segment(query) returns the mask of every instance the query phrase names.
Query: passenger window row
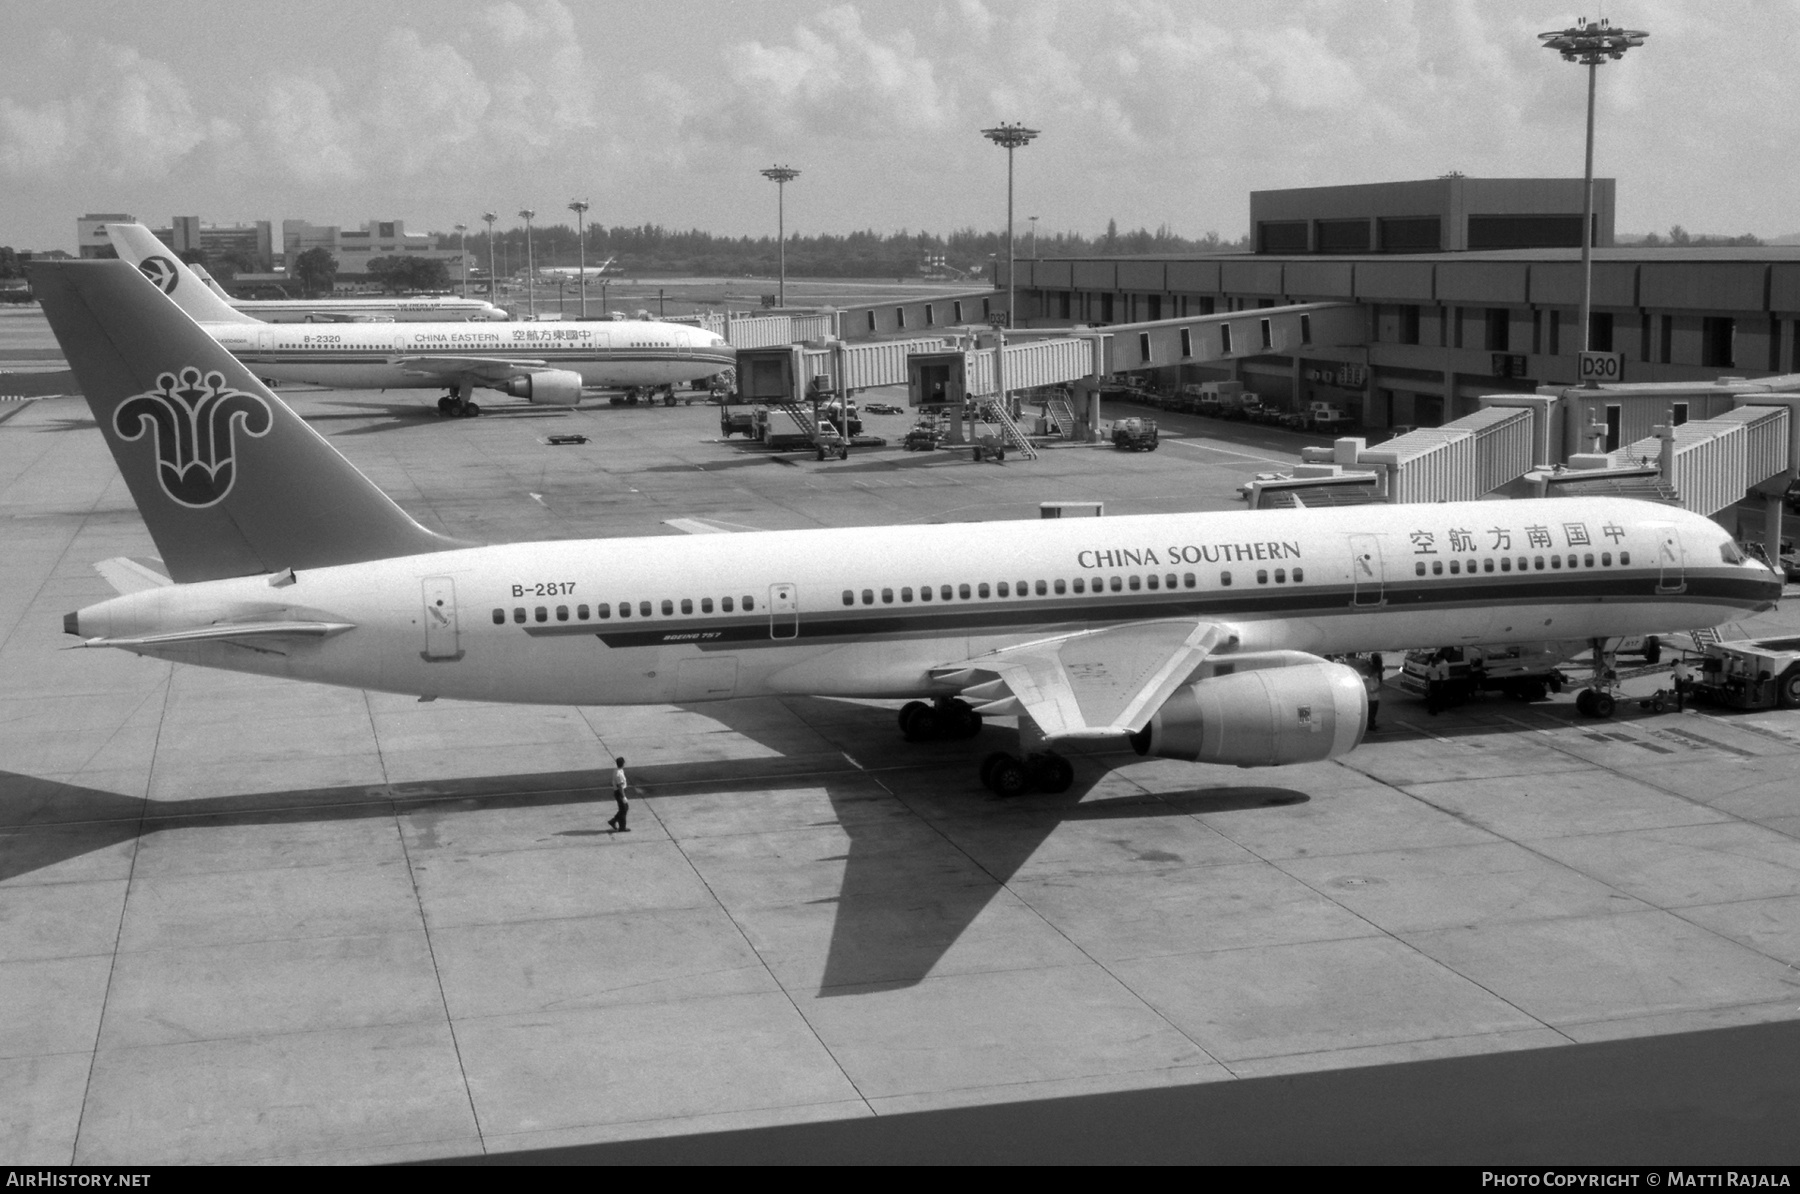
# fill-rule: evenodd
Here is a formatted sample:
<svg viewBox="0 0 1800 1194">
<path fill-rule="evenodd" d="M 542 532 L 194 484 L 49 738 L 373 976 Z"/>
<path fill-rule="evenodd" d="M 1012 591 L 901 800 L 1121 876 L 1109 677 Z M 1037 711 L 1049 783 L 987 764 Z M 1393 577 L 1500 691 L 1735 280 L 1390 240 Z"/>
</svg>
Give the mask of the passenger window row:
<svg viewBox="0 0 1800 1194">
<path fill-rule="evenodd" d="M 872 589 L 842 590 L 842 605 L 847 606 L 920 602 L 925 603 L 1073 594 L 1099 594 L 1129 591 L 1195 589 L 1200 584 L 1195 572 L 1141 575 L 1077 577 L 1066 581 L 1062 579 L 949 585 Z M 1274 584 L 1289 583 L 1288 569 L 1277 568 L 1273 573 Z M 1297 567 L 1292 570 L 1292 583 L 1303 583 L 1304 570 Z M 1269 570 L 1258 570 L 1258 584 L 1271 583 Z M 1227 587 L 1232 583 L 1231 572 L 1220 573 L 1220 584 Z"/>
<path fill-rule="evenodd" d="M 599 603 L 591 607 L 583 603 L 572 608 L 563 604 L 554 608 L 554 621 L 570 622 L 572 611 L 574 621 L 609 620 L 613 617 L 613 607 L 608 603 Z M 696 602 L 692 599 L 664 599 L 657 603 L 642 600 L 636 604 L 637 617 L 654 617 L 659 609 L 662 616 L 676 616 L 677 608 L 682 616 L 696 613 Z M 528 613 L 527 607 L 513 607 L 512 621 L 520 625 L 530 621 L 546 623 L 552 620 L 551 607 L 537 606 Z M 733 613 L 738 604 L 731 596 L 718 599 L 719 612 Z M 634 615 L 632 602 L 619 602 L 616 616 L 626 620 Z M 714 612 L 714 598 L 699 598 L 697 612 L 708 615 Z M 506 609 L 496 607 L 492 612 L 492 622 L 497 625 L 506 624 Z M 755 601 L 751 595 L 741 597 L 741 607 L 744 612 L 755 612 Z"/>
<path fill-rule="evenodd" d="M 1452 559 L 1447 562 L 1449 575 L 1470 574 L 1481 573 L 1508 572 L 1514 571 L 1514 557 L 1497 557 L 1497 570 L 1495 557 L 1465 560 Z M 1519 572 L 1551 570 L 1559 570 L 1565 567 L 1563 555 L 1519 556 L 1516 567 Z M 1595 554 L 1590 552 L 1585 554 L 1569 553 L 1566 557 L 1566 567 L 1570 569 L 1597 567 Z M 1430 564 L 1430 575 L 1439 576 L 1446 574 L 1446 560 L 1432 560 Z M 1598 567 L 1613 567 L 1613 554 L 1609 551 L 1598 554 Z M 1415 576 L 1427 576 L 1427 561 L 1417 560 L 1415 564 Z M 1620 551 L 1618 562 L 1620 566 L 1630 566 L 1630 551 Z"/>
</svg>

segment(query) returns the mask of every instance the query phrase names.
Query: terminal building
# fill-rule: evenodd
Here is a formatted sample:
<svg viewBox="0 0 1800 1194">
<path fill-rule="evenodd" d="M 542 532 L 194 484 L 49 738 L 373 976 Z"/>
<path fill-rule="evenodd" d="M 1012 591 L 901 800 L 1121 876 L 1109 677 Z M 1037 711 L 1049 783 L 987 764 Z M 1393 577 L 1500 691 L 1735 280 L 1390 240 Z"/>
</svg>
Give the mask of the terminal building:
<svg viewBox="0 0 1800 1194">
<path fill-rule="evenodd" d="M 1581 180 L 1448 178 L 1401 183 L 1256 192 L 1250 202 L 1255 253 L 1229 255 L 1037 259 L 1017 261 L 1018 326 L 1029 328 L 1114 325 L 1318 302 L 1355 304 L 1363 321 L 1360 342 L 1202 363 L 1179 358 L 1153 363 L 1164 384 L 1234 379 L 1276 406 L 1304 408 L 1313 402 L 1333 402 L 1367 430 L 1437 426 L 1475 412 L 1483 395 L 1576 384 L 1579 349 Z M 1800 308 L 1800 247 L 1636 248 L 1614 243 L 1614 182 L 1596 179 L 1592 347 L 1623 354 L 1625 382 L 1710 382 L 1725 374 L 1752 377 L 1794 372 Z M 1006 290 L 1003 261 L 996 284 Z"/>
<path fill-rule="evenodd" d="M 198 216 L 174 216 L 168 226 L 151 229 L 155 235 L 178 254 L 196 250 L 205 253 L 209 261 L 231 258 L 242 263 L 246 272 L 270 273 L 274 267 L 274 248 L 271 222 L 266 220 L 237 224 L 202 223 Z M 126 213 L 89 213 L 77 218 L 77 244 L 81 258 L 109 257 L 113 248 L 105 232 L 105 224 L 139 222 L 136 216 Z"/>
<path fill-rule="evenodd" d="M 464 254 L 461 248 L 440 248 L 436 237 L 423 233 L 407 233 L 403 220 L 377 220 L 365 222 L 359 229 L 347 230 L 337 226 L 322 226 L 298 219 L 286 219 L 281 226 L 284 261 L 291 264 L 302 252 L 321 247 L 331 254 L 338 267 L 336 289 L 343 292 L 379 287 L 369 275 L 369 263 L 386 255 L 394 255 L 443 260 L 453 274 L 461 270 Z"/>
</svg>

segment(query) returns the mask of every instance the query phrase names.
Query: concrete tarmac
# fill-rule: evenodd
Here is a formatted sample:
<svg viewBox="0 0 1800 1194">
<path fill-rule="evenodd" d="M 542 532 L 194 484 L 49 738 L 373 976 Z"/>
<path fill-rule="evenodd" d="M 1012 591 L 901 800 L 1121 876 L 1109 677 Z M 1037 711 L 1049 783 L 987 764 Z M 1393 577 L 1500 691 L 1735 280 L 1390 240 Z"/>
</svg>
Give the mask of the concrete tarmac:
<svg viewBox="0 0 1800 1194">
<path fill-rule="evenodd" d="M 1549 1048 L 1800 1020 L 1799 715 L 1624 714 L 1607 724 L 1577 721 L 1571 700 L 1472 703 L 1434 718 L 1390 689 L 1372 740 L 1339 762 L 1250 772 L 1087 752 L 1069 794 L 999 801 L 979 786 L 975 762 L 1014 739 L 1003 722 L 972 743 L 904 744 L 889 703 L 788 698 L 660 708 L 537 708 L 430 702 L 184 668 L 114 652 L 66 650 L 61 614 L 110 595 L 93 562 L 155 553 L 83 403 L 54 398 L 21 405 L 0 432 L 0 1053 L 0 1155 L 15 1163 L 370 1162 L 491 1154 L 1210 1084 Z M 1234 507 L 1238 482 L 1295 456 L 1296 437 L 1167 416 L 1175 437 L 1149 455 L 1074 446 L 999 465 L 887 449 L 824 463 L 719 441 L 712 408 L 495 409 L 478 420 L 437 419 L 425 394 L 291 393 L 314 426 L 426 524 L 475 540 L 656 534 L 688 515 L 768 528 L 937 522 L 955 552 L 958 521 L 1034 517 L 1041 499 L 1103 499 L 1109 514 Z M 607 761 L 627 755 L 638 791 L 630 836 L 608 834 Z M 868 419 L 896 443 L 906 416 Z"/>
</svg>

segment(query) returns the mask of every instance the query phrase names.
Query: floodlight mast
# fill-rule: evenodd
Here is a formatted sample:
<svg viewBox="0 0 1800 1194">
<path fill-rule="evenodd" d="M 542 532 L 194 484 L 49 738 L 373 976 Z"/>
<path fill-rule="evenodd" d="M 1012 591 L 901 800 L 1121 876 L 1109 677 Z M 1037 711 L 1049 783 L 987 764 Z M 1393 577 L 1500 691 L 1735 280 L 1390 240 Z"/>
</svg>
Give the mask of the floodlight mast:
<svg viewBox="0 0 1800 1194">
<path fill-rule="evenodd" d="M 498 218 L 497 213 L 489 211 L 483 214 L 482 219 L 488 226 L 490 267 L 489 272 L 489 298 L 490 304 L 497 305 L 497 296 L 496 289 L 497 279 L 494 260 L 495 256 L 495 239 L 493 227 Z"/>
<path fill-rule="evenodd" d="M 1040 134 L 1040 130 L 1027 128 L 1018 122 L 1011 124 L 1003 122 L 997 127 L 981 130 L 981 134 L 1008 151 L 1007 215 L 1008 283 L 1008 300 L 1006 314 L 1006 325 L 1009 329 L 1014 326 L 1015 304 L 1014 185 L 1013 151 L 1028 144 Z"/>
<path fill-rule="evenodd" d="M 785 233 L 784 200 L 785 184 L 800 175 L 801 171 L 780 164 L 759 171 L 765 177 L 778 183 L 778 243 L 779 256 L 778 307 L 785 308 Z"/>
<path fill-rule="evenodd" d="M 534 286 L 535 274 L 532 241 L 532 228 L 531 221 L 535 214 L 535 209 L 520 209 L 519 215 L 525 222 L 527 237 L 527 271 L 528 317 L 532 320 L 536 319 Z"/>
<path fill-rule="evenodd" d="M 1588 70 L 1584 183 L 1584 202 L 1581 235 L 1582 291 L 1580 315 L 1583 351 L 1592 351 L 1591 326 L 1592 289 L 1593 193 L 1596 77 L 1598 66 L 1608 61 L 1620 60 L 1628 49 L 1643 45 L 1650 34 L 1644 31 L 1610 27 L 1603 16 L 1592 22 L 1580 16 L 1576 25 L 1564 30 L 1547 32 L 1538 35 L 1544 47 L 1557 52 L 1564 61 L 1586 66 Z"/>
<path fill-rule="evenodd" d="M 468 266 L 466 250 L 466 235 L 467 225 L 463 223 L 454 224 L 454 230 L 458 232 L 459 240 L 459 254 L 461 261 L 463 275 L 462 279 L 461 296 L 466 300 L 468 289 Z"/>
<path fill-rule="evenodd" d="M 583 217 L 586 211 L 591 208 L 587 200 L 572 200 L 567 207 L 576 213 L 578 232 L 578 280 L 580 299 L 580 319 L 587 320 L 585 281 L 585 247 Z"/>
</svg>

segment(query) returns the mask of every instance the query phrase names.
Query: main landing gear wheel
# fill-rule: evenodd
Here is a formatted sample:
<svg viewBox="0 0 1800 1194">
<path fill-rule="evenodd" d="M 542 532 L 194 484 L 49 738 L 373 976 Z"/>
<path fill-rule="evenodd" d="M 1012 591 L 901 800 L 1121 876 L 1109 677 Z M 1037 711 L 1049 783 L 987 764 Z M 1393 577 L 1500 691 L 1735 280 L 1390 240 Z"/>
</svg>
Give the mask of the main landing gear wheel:
<svg viewBox="0 0 1800 1194">
<path fill-rule="evenodd" d="M 465 400 L 458 394 L 454 392 L 439 398 L 437 408 L 442 417 L 474 417 L 481 413 L 480 407 L 474 402 Z"/>
<path fill-rule="evenodd" d="M 1074 768 L 1065 758 L 1052 752 L 1032 755 L 1023 761 L 1005 752 L 996 752 L 987 756 L 981 765 L 979 774 L 984 786 L 1001 798 L 1011 798 L 1033 789 L 1046 794 L 1059 794 L 1068 791 L 1074 780 Z"/>
</svg>

